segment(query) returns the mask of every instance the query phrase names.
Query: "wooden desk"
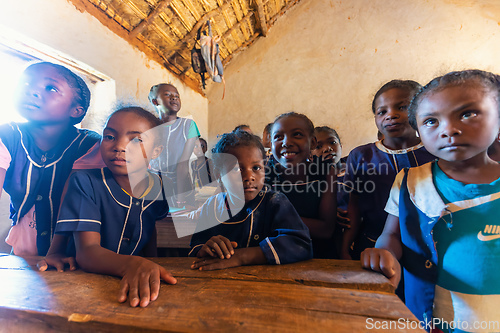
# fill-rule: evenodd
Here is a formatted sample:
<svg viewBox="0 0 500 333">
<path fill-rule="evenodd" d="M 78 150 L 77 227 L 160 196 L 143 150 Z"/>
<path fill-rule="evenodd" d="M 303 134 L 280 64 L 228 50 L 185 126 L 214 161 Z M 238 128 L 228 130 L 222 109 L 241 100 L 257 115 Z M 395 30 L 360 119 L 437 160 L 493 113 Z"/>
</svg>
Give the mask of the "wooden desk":
<svg viewBox="0 0 500 333">
<path fill-rule="evenodd" d="M 156 222 L 157 238 L 157 248 L 165 248 L 190 249 L 190 242 L 192 234 L 195 231 L 196 223 L 186 217 L 176 217 L 177 221 L 181 221 L 177 224 L 177 228 L 182 228 L 183 233 L 189 233 L 189 235 L 184 237 L 179 238 L 177 235 L 176 227 L 174 224 L 171 215 L 163 219 Z"/>
<path fill-rule="evenodd" d="M 361 269 L 358 262 L 327 260 L 315 260 L 283 266 L 250 266 L 211 272 L 202 272 L 189 269 L 192 258 L 156 258 L 155 261 L 165 266 L 179 280 L 176 286 L 162 284 L 159 299 L 145 308 L 131 308 L 128 304 L 117 303 L 116 297 L 119 286 L 119 278 L 87 273 L 80 271 L 59 273 L 54 271 L 38 272 L 34 266 L 36 258 L 27 259 L 11 256 L 1 256 L 0 261 L 0 327 L 7 332 L 63 332 L 138 332 L 161 331 L 204 332 L 224 331 L 237 332 L 372 332 L 367 327 L 367 322 L 393 323 L 396 329 L 383 329 L 378 332 L 408 332 L 395 325 L 397 321 L 411 321 L 416 328 L 416 319 L 397 297 L 391 292 L 392 288 L 383 276 Z"/>
</svg>

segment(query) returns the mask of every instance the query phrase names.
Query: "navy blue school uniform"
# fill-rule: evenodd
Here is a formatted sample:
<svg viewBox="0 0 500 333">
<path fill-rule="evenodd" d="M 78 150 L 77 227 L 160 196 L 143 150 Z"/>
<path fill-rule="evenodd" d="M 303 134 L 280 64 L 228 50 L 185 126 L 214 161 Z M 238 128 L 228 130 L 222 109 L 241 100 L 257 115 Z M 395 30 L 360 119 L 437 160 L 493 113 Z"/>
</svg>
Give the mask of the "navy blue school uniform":
<svg viewBox="0 0 500 333">
<path fill-rule="evenodd" d="M 198 159 L 191 162 L 191 167 L 193 175 L 193 188 L 201 188 L 211 183 L 215 180 L 212 174 L 213 166 L 212 160 L 204 156 L 204 163 L 198 166 Z"/>
<path fill-rule="evenodd" d="M 36 245 L 39 255 L 45 255 L 48 251 L 56 223 L 63 188 L 73 168 L 75 161 L 89 156 L 93 150 L 98 152 L 100 135 L 90 130 L 78 129 L 71 125 L 62 136 L 66 139 L 60 141 L 55 147 L 48 151 L 41 150 L 36 144 L 29 130 L 29 123 L 12 123 L 0 125 L 0 136 L 1 142 L 7 150 L 10 158 L 10 163 L 7 168 L 3 188 L 11 196 L 10 215 L 13 227 L 34 207 L 37 219 L 33 219 L 36 224 Z M 99 164 L 95 166 L 88 165 L 88 167 L 99 167 L 103 164 L 99 154 Z"/>
<path fill-rule="evenodd" d="M 213 236 L 221 235 L 238 244 L 238 248 L 255 247 L 260 246 L 269 264 L 283 264 L 306 260 L 312 258 L 312 246 L 308 229 L 289 201 L 283 194 L 272 191 L 265 186 L 254 199 L 246 204 L 241 211 L 232 216 L 228 212 L 226 201 L 227 193 L 220 193 L 208 199 L 201 208 L 199 219 L 204 225 L 208 221 L 217 221 L 217 226 L 201 231 L 197 226 L 197 232 L 192 236 L 190 256 L 195 256 L 204 244 Z"/>
<path fill-rule="evenodd" d="M 307 164 L 308 177 L 307 182 L 292 183 L 283 179 L 282 175 L 286 172 L 278 162 L 271 156 L 266 168 L 266 184 L 275 191 L 284 193 L 300 216 L 306 218 L 320 219 L 320 205 L 323 191 L 326 187 L 324 182 L 326 181 L 331 168 L 331 164 L 316 157 L 309 163 Z M 334 259 L 338 258 L 334 236 L 329 239 L 321 239 L 313 238 L 314 258 L 330 259 Z"/>
<path fill-rule="evenodd" d="M 354 242 L 353 259 L 359 259 L 360 253 L 366 248 L 374 247 L 376 241 L 382 232 L 388 215 L 384 210 L 395 178 L 398 172 L 406 168 L 420 166 L 437 158 L 430 154 L 421 143 L 409 148 L 397 150 L 391 150 L 383 145 L 381 141 L 357 147 L 350 152 L 346 164 L 346 172 L 344 178 L 344 188 L 347 193 L 353 192 L 359 196 L 359 208 L 362 224 L 359 235 Z"/>
<path fill-rule="evenodd" d="M 140 198 L 133 197 L 126 193 L 115 180 L 112 174 L 108 168 L 85 170 L 78 171 L 71 175 L 68 186 L 68 190 L 63 202 L 56 227 L 56 233 L 68 234 L 74 232 L 92 231 L 101 233 L 101 246 L 116 253 L 130 255 L 137 255 L 149 241 L 155 230 L 155 221 L 167 216 L 169 209 L 168 205 L 162 194 L 162 182 L 157 174 L 148 173 L 150 182 L 144 196 Z"/>
</svg>

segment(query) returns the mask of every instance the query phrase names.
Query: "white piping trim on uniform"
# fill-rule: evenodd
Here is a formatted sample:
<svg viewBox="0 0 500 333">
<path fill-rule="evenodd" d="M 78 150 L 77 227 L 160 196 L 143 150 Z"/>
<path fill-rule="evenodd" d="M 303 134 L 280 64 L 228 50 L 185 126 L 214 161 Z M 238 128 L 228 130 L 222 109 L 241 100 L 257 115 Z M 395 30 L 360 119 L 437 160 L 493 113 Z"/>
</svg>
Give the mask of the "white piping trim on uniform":
<svg viewBox="0 0 500 333">
<path fill-rule="evenodd" d="M 248 249 L 249 245 L 251 239 L 253 228 L 253 221 L 254 215 L 252 210 L 251 217 L 249 234 L 246 247 L 247 247 Z"/>
<path fill-rule="evenodd" d="M 142 199 L 141 208 L 141 212 L 139 218 L 140 216 L 140 231 L 138 241 L 137 241 L 135 246 L 131 254 L 135 254 L 134 253 L 138 246 L 142 238 L 143 228 L 143 226 L 142 215 L 145 209 L 144 204 L 144 198 Z"/>
<path fill-rule="evenodd" d="M 84 137 L 83 137 L 78 146 L 80 148 L 86 137 L 88 136 L 88 132 L 86 133 L 85 133 Z"/>
<path fill-rule="evenodd" d="M 33 164 L 30 160 L 30 163 L 27 174 L 27 183 L 25 196 L 19 208 L 18 213 L 18 217 L 16 223 L 16 224 L 20 222 L 19 221 L 21 217 L 20 215 L 24 205 L 25 204 L 30 192 L 31 182 L 31 177 Z"/>
<path fill-rule="evenodd" d="M 59 158 L 55 161 L 45 166 L 47 167 L 52 166 L 54 164 L 58 163 L 63 157 L 66 152 L 76 141 L 81 135 L 81 133 L 79 133 L 76 138 L 72 141 L 70 145 L 68 145 L 66 149 L 63 152 Z"/>
<path fill-rule="evenodd" d="M 166 171 L 168 171 L 170 165 L 169 162 L 169 155 L 165 150 L 165 154 L 164 152 L 163 156 L 166 157 L 166 161 L 165 168 L 166 166 Z M 164 149 L 167 149 L 168 145 L 169 147 L 170 135 L 170 128 L 168 127 L 167 126 L 168 130 L 166 142 L 166 144 Z M 160 162 L 160 171 L 162 171 L 162 166 Z M 160 161 L 161 163 L 161 160 Z"/>
<path fill-rule="evenodd" d="M 124 232 L 127 224 L 130 212 L 132 205 L 132 198 L 130 195 L 130 204 L 128 208 L 127 213 L 122 230 L 122 232 L 120 238 L 119 244 L 118 246 L 117 253 L 119 253 L 123 239 Z"/>
<path fill-rule="evenodd" d="M 381 140 L 376 142 L 375 141 L 375 146 L 380 150 L 386 153 L 391 154 L 405 154 L 412 151 L 417 150 L 423 147 L 424 146 L 422 142 L 414 146 L 402 149 L 396 150 L 394 150 L 390 149 L 383 145 Z"/>
<path fill-rule="evenodd" d="M 123 207 L 128 208 L 130 208 L 130 206 L 127 206 L 118 201 L 113 194 L 106 181 L 104 172 L 104 168 L 101 168 L 101 173 L 103 182 L 107 189 L 110 194 L 117 203 Z"/>
<path fill-rule="evenodd" d="M 101 221 L 88 219 L 67 219 L 63 220 L 58 220 L 57 223 L 75 222 L 89 222 L 101 224 Z"/>
<path fill-rule="evenodd" d="M 157 200 L 161 193 L 161 191 L 160 189 L 157 193 L 156 197 L 152 200 L 151 200 L 149 204 L 144 207 L 143 208 L 144 211 L 146 209 Z M 155 175 L 151 175 L 152 177 L 156 176 L 158 177 L 161 188 L 163 188 L 163 183 L 160 177 L 156 174 Z M 151 191 L 154 187 L 154 179 L 153 181 L 153 188 L 151 188 Z M 147 198 L 147 195 L 146 196 Z M 143 202 L 144 204 L 144 201 Z"/>
<path fill-rule="evenodd" d="M 397 161 L 394 154 L 391 154 L 391 156 L 393 160 L 396 172 L 398 173 L 400 171 L 398 166 Z"/>
<path fill-rule="evenodd" d="M 16 124 L 17 129 L 20 134 L 21 138 L 20 142 L 24 150 L 27 157 L 35 166 L 40 168 L 45 167 L 41 165 L 40 165 L 33 161 L 33 160 L 29 154 L 27 149 L 24 144 L 23 139 L 23 134 L 18 125 Z M 79 133 L 71 143 L 63 152 L 59 158 L 55 161 L 45 166 L 46 168 L 51 166 L 61 160 L 66 152 L 81 135 L 81 133 Z"/>
<path fill-rule="evenodd" d="M 49 199 L 48 197 L 50 208 L 50 229 L 51 231 L 50 236 L 50 240 L 52 240 L 53 236 L 53 231 L 54 233 L 53 227 L 53 223 L 52 223 L 54 215 L 53 207 L 52 194 L 54 182 L 55 181 L 56 167 L 58 165 L 54 165 L 53 168 L 52 177 L 49 192 Z"/>
<path fill-rule="evenodd" d="M 281 264 L 280 261 L 279 257 L 273 246 L 268 237 L 267 236 L 266 240 L 270 248 L 275 260 L 276 264 L 280 265 Z"/>
<path fill-rule="evenodd" d="M 199 244 L 193 247 L 189 253 L 188 254 L 189 257 L 196 248 L 204 245 L 204 242 L 203 244 Z"/>
</svg>

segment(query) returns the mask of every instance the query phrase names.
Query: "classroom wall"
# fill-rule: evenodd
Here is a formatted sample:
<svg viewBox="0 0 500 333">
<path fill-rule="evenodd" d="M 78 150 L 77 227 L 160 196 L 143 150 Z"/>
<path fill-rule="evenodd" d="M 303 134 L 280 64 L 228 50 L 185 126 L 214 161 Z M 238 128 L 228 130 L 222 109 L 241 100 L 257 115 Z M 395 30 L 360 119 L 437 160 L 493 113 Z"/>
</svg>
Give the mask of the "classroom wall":
<svg viewBox="0 0 500 333">
<path fill-rule="evenodd" d="M 148 59 L 144 54 L 113 33 L 87 12 L 82 13 L 66 0 L 24 0 L 22 1 L 0 1 L 0 30 L 2 25 L 25 35 L 54 49 L 58 50 L 108 76 L 113 79 L 117 99 L 126 103 L 138 101 L 140 104 L 151 108 L 147 97 L 151 86 L 161 82 L 171 82 L 178 88 L 182 101 L 182 107 L 179 116 L 192 116 L 197 123 L 201 133 L 205 136 L 208 131 L 207 116 L 208 102 L 206 98 L 185 85 L 172 74 L 157 63 Z M 108 113 L 110 110 L 97 110 L 101 113 Z"/>
<path fill-rule="evenodd" d="M 303 0 L 286 14 L 270 29 L 267 37 L 260 39 L 232 60 L 225 70 L 226 90 L 225 99 L 221 101 L 222 89 L 221 84 L 211 84 L 207 95 L 210 100 L 208 126 L 212 144 L 217 134 L 231 130 L 240 123 L 247 123 L 261 136 L 263 127 L 278 114 L 292 110 L 305 113 L 318 125 L 328 125 L 337 128 L 344 145 L 344 155 L 358 145 L 376 140 L 376 130 L 371 109 L 372 96 L 382 84 L 392 79 L 412 79 L 424 83 L 436 76 L 450 71 L 474 67 L 500 73 L 500 5 L 499 1 L 431 0 L 351 0 L 347 1 L 325 0 Z"/>
</svg>

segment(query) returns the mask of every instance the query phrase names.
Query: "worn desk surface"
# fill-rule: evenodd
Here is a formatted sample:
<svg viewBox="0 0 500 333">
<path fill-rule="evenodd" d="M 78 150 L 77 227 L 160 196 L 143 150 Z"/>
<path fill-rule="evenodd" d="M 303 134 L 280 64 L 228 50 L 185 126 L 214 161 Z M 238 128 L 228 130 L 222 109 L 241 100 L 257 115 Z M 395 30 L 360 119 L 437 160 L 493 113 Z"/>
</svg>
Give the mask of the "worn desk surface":
<svg viewBox="0 0 500 333">
<path fill-rule="evenodd" d="M 132 308 L 126 303 L 117 303 L 116 298 L 119 286 L 119 278 L 87 273 L 80 271 L 59 273 L 54 271 L 36 272 L 36 258 L 21 258 L 13 256 L 0 256 L 0 329 L 11 332 L 21 331 L 42 332 L 64 331 L 81 332 L 96 331 L 100 332 L 191 331 L 223 331 L 240 332 L 271 331 L 372 332 L 374 325 L 393 325 L 394 329 L 383 329 L 382 332 L 407 332 L 397 323 L 409 320 L 416 328 L 416 319 L 397 297 L 386 279 L 380 275 L 361 269 L 358 262 L 327 260 L 312 260 L 295 264 L 279 266 L 250 266 L 210 272 L 195 271 L 190 269 L 191 258 L 154 258 L 155 261 L 165 266 L 178 280 L 177 286 L 162 284 L 159 299 L 145 308 Z"/>
</svg>

